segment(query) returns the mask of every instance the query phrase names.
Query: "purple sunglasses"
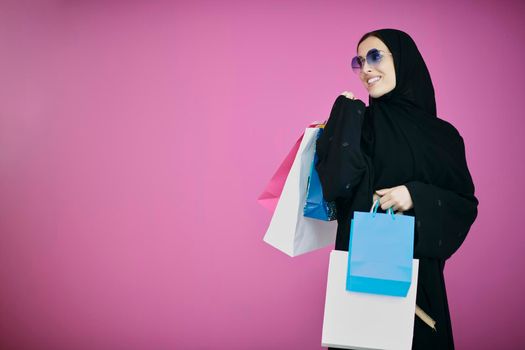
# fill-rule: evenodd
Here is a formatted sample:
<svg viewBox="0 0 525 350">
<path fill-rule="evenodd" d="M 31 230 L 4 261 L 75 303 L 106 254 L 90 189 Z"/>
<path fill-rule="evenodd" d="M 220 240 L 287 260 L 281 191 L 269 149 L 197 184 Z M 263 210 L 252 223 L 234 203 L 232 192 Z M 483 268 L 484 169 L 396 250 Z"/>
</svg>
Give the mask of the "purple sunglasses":
<svg viewBox="0 0 525 350">
<path fill-rule="evenodd" d="M 381 61 L 385 54 L 393 55 L 392 53 L 383 51 L 384 50 L 379 50 L 374 48 L 369 50 L 366 56 L 366 60 L 369 65 L 374 67 L 378 65 Z M 355 56 L 352 60 L 351 65 L 354 73 L 359 74 L 364 64 L 365 59 L 360 56 Z"/>
</svg>

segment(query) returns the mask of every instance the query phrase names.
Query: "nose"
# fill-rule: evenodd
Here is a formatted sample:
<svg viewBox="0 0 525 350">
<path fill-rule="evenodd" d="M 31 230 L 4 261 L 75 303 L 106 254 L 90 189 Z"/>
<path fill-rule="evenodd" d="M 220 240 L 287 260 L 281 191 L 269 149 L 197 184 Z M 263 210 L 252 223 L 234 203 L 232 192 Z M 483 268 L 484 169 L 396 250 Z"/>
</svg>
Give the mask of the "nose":
<svg viewBox="0 0 525 350">
<path fill-rule="evenodd" d="M 371 72 L 371 70 L 372 70 L 370 65 L 369 65 L 367 60 L 364 60 L 364 62 L 362 66 L 362 71 L 365 72 Z"/>
<path fill-rule="evenodd" d="M 361 68 L 361 77 L 364 82 L 365 77 L 365 73 L 370 73 L 372 70 L 371 66 L 370 66 L 366 60 L 365 61 Z"/>
</svg>

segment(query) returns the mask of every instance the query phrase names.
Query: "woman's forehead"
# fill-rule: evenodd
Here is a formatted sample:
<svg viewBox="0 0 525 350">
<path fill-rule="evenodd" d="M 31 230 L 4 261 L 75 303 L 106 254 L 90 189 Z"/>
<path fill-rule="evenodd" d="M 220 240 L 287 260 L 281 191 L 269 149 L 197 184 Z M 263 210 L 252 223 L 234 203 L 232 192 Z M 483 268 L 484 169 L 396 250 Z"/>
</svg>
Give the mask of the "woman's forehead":
<svg viewBox="0 0 525 350">
<path fill-rule="evenodd" d="M 373 49 L 374 48 L 388 52 L 390 52 L 388 48 L 381 40 L 376 37 L 369 37 L 364 40 L 364 41 L 360 43 L 358 47 L 357 54 L 358 56 L 365 57 L 369 50 Z"/>
</svg>

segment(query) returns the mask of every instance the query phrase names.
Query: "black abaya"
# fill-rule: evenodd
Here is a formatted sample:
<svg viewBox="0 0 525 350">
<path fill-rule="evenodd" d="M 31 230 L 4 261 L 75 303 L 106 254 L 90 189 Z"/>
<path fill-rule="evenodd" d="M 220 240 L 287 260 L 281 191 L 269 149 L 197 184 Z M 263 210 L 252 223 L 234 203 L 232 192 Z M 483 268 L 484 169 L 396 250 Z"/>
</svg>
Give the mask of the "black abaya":
<svg viewBox="0 0 525 350">
<path fill-rule="evenodd" d="M 396 77 L 396 87 L 388 93 L 378 98 L 369 97 L 369 107 L 359 100 L 351 100 L 341 95 L 336 99 L 324 132 L 317 142 L 318 161 L 315 166 L 319 174 L 326 200 L 336 202 L 338 226 L 335 249 L 348 251 L 349 225 L 355 211 L 370 211 L 374 191 L 405 184 L 413 200 L 413 208 L 403 214 L 415 216 L 414 249 L 414 258 L 419 259 L 418 285 L 416 303 L 436 321 L 436 332 L 415 316 L 413 349 L 454 349 L 452 329 L 443 272 L 446 260 L 460 247 L 477 215 L 478 200 L 474 195 L 474 185 L 467 166 L 463 139 L 457 130 L 449 123 L 437 117 L 432 83 L 426 66 L 413 40 L 404 32 L 392 29 L 385 29 L 374 32 L 387 46 L 393 54 Z"/>
</svg>

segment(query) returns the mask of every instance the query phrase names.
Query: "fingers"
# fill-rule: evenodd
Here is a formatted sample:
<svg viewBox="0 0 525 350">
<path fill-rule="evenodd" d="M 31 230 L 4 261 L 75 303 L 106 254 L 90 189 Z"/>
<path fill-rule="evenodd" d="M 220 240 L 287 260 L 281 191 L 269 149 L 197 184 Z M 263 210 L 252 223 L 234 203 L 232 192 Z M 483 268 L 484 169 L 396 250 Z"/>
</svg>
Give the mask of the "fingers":
<svg viewBox="0 0 525 350">
<path fill-rule="evenodd" d="M 395 212 L 397 209 L 397 205 L 395 201 L 395 200 L 392 199 L 380 205 L 382 210 L 387 210 L 387 209 L 392 207 L 392 208 Z"/>
<path fill-rule="evenodd" d="M 392 192 L 387 192 L 387 193 L 380 197 L 380 201 L 379 201 L 381 208 L 381 209 L 386 211 L 388 208 L 392 208 L 395 211 L 401 208 L 401 207 L 398 202 L 398 199 L 394 196 L 393 196 Z"/>
<path fill-rule="evenodd" d="M 387 193 L 391 191 L 393 189 L 391 188 L 384 188 L 386 189 L 381 189 L 376 191 L 375 193 L 380 194 L 378 195 L 382 196 Z"/>
<path fill-rule="evenodd" d="M 355 99 L 355 97 L 352 92 L 345 91 L 342 93 L 340 94 L 350 99 Z"/>
<path fill-rule="evenodd" d="M 374 200 L 378 194 L 380 198 L 379 202 L 382 210 L 386 210 L 391 207 L 394 211 L 400 211 L 401 213 L 406 210 L 411 209 L 413 205 L 410 198 L 408 203 L 405 195 L 409 191 L 403 186 L 397 186 L 397 187 L 381 189 L 374 192 Z M 404 191 L 400 190 L 401 187 Z"/>
</svg>

